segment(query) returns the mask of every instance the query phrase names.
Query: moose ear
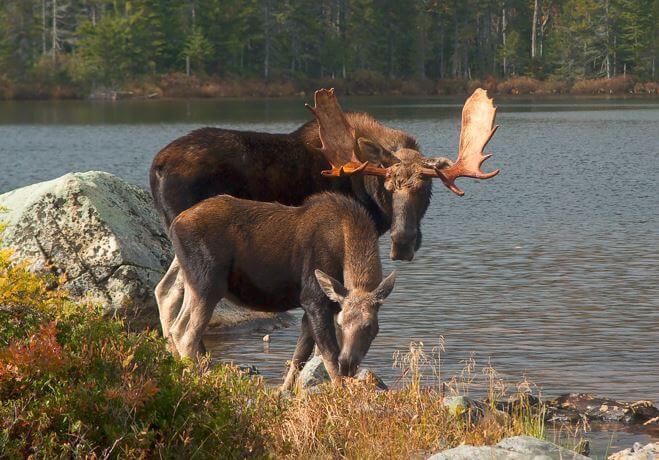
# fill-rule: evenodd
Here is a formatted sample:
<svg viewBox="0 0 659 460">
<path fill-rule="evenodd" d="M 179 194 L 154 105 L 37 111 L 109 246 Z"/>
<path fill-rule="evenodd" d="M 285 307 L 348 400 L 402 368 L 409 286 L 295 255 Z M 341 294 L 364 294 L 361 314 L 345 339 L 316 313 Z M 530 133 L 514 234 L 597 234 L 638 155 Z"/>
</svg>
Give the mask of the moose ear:
<svg viewBox="0 0 659 460">
<path fill-rule="evenodd" d="M 455 163 L 451 159 L 444 157 L 438 157 L 434 158 L 425 158 L 424 163 L 428 166 L 433 168 L 442 169 L 452 166 Z"/>
<path fill-rule="evenodd" d="M 357 156 L 362 161 L 367 161 L 375 165 L 383 167 L 387 167 L 399 161 L 394 155 L 379 144 L 366 138 L 361 137 L 358 140 L 359 151 Z"/>
<path fill-rule="evenodd" d="M 347 290 L 342 283 L 330 276 L 320 270 L 316 269 L 315 271 L 315 275 L 321 288 L 327 296 L 329 298 L 334 301 L 339 303 L 343 301 L 348 294 Z"/>
<path fill-rule="evenodd" d="M 396 276 L 396 271 L 393 272 L 385 278 L 373 292 L 376 299 L 381 302 L 385 300 L 389 296 L 392 291 L 394 287 Z"/>
</svg>

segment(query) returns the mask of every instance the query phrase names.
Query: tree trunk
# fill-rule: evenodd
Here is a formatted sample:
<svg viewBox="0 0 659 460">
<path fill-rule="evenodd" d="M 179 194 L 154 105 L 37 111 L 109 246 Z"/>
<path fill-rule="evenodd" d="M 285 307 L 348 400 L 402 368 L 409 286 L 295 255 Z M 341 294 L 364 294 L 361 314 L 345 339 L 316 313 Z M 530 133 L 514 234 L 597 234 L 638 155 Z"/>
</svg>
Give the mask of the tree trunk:
<svg viewBox="0 0 659 460">
<path fill-rule="evenodd" d="M 507 26 L 506 17 L 506 11 L 505 6 L 502 10 L 502 37 L 503 53 L 502 59 L 503 75 L 504 79 L 507 75 L 507 60 L 506 37 L 506 30 Z"/>
<path fill-rule="evenodd" d="M 46 18 L 46 0 L 42 0 L 42 53 L 45 55 L 47 52 L 47 37 L 46 39 L 47 34 L 46 23 L 47 23 Z"/>
<path fill-rule="evenodd" d="M 271 38 L 270 35 L 270 0 L 265 0 L 264 5 L 264 17 L 265 39 L 265 46 L 264 69 L 264 77 L 266 81 L 269 79 L 270 55 Z"/>
<path fill-rule="evenodd" d="M 443 79 L 445 75 L 445 25 L 443 20 L 441 24 L 440 39 L 440 44 L 439 67 L 439 79 Z"/>
<path fill-rule="evenodd" d="M 54 64 L 56 62 L 57 54 L 57 0 L 52 0 L 53 9 L 52 26 L 52 60 Z"/>
<path fill-rule="evenodd" d="M 339 24 L 338 24 L 341 41 L 341 72 L 342 78 L 346 79 L 347 73 L 346 56 L 347 52 L 346 51 L 347 47 L 346 32 L 347 29 L 346 0 L 340 0 L 338 6 L 339 7 L 338 20 Z"/>
<path fill-rule="evenodd" d="M 453 78 L 459 78 L 461 58 L 460 53 L 460 47 L 458 29 L 458 22 L 457 13 L 454 16 L 454 48 L 452 58 L 452 74 Z"/>
<path fill-rule="evenodd" d="M 606 49 L 605 60 L 606 74 L 608 79 L 612 78 L 611 77 L 610 58 L 610 50 L 611 46 L 610 41 L 610 27 L 609 4 L 610 4 L 609 0 L 605 0 L 605 29 Z"/>
<path fill-rule="evenodd" d="M 550 12 L 547 12 L 547 16 L 542 20 L 540 28 L 539 52 L 539 55 L 542 59 L 543 55 L 543 47 L 545 32 L 546 26 L 550 18 L 549 13 Z"/>
<path fill-rule="evenodd" d="M 537 28 L 538 18 L 539 0 L 534 0 L 534 7 L 532 27 L 531 46 L 531 55 L 532 59 L 536 59 L 536 44 Z"/>
</svg>

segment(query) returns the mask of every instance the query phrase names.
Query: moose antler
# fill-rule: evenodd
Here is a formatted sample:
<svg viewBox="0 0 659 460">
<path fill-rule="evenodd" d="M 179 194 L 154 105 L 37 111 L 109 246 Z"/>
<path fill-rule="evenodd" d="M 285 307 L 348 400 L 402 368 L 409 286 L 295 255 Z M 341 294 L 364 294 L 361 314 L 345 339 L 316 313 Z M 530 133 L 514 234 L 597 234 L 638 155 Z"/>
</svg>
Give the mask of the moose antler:
<svg viewBox="0 0 659 460">
<path fill-rule="evenodd" d="M 428 174 L 424 169 L 424 174 L 433 177 L 439 177 L 447 187 L 459 196 L 463 196 L 464 192 L 454 184 L 455 180 L 459 177 L 470 177 L 480 179 L 487 179 L 495 176 L 500 172 L 499 168 L 487 174 L 480 169 L 482 163 L 491 156 L 491 154 L 483 155 L 483 150 L 498 128 L 494 124 L 496 109 L 484 89 L 479 88 L 466 100 L 462 113 L 462 124 L 460 137 L 459 150 L 457 161 L 451 166 L 443 169 L 435 168 Z"/>
<path fill-rule="evenodd" d="M 314 114 L 318 122 L 320 138 L 322 146 L 319 150 L 331 165 L 332 169 L 321 172 L 326 176 L 338 177 L 345 174 L 350 175 L 360 172 L 364 174 L 386 176 L 387 170 L 359 160 L 355 154 L 356 144 L 355 129 L 350 125 L 337 100 L 333 88 L 329 90 L 321 89 L 316 91 L 314 95 L 314 108 L 307 104 L 304 105 Z"/>
<path fill-rule="evenodd" d="M 442 169 L 427 163 L 420 173 L 425 177 L 440 178 L 447 187 L 459 196 L 465 195 L 454 183 L 458 177 L 469 177 L 481 179 L 491 178 L 498 174 L 499 170 L 486 173 L 480 170 L 481 164 L 492 155 L 482 155 L 484 148 L 498 127 L 494 125 L 496 109 L 484 90 L 479 88 L 467 99 L 462 112 L 462 123 L 458 159 L 452 166 Z M 314 93 L 314 107 L 304 104 L 316 117 L 319 127 L 319 135 L 322 146 L 319 150 L 330 164 L 332 168 L 321 172 L 326 176 L 337 177 L 359 173 L 367 175 L 389 176 L 389 168 L 382 168 L 368 162 L 361 162 L 356 154 L 357 145 L 354 127 L 350 125 L 337 100 L 333 90 L 320 89 Z"/>
</svg>

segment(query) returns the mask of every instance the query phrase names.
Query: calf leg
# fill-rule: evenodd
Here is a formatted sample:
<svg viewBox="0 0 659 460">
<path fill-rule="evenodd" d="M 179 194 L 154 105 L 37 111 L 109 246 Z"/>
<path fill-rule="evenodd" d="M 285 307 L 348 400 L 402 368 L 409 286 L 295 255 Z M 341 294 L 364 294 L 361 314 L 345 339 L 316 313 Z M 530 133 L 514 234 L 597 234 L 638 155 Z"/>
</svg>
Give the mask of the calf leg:
<svg viewBox="0 0 659 460">
<path fill-rule="evenodd" d="M 299 372 L 307 361 L 313 350 L 314 342 L 309 325 L 307 314 L 305 313 L 303 316 L 301 324 L 301 332 L 297 342 L 296 348 L 286 377 L 280 389 L 282 391 L 291 389 Z"/>
<path fill-rule="evenodd" d="M 201 294 L 186 282 L 183 305 L 179 314 L 171 327 L 171 336 L 175 345 L 176 349 L 181 357 L 197 358 L 207 352 L 203 343 L 203 335 L 211 318 L 214 308 L 217 303 L 223 296 L 226 290 L 226 282 L 220 282 L 220 285 L 211 290 L 205 290 Z"/>
<path fill-rule="evenodd" d="M 172 345 L 169 335 L 170 327 L 177 317 L 180 311 L 183 302 L 184 292 L 184 285 L 183 278 L 177 257 L 175 257 L 166 273 L 155 289 L 155 295 L 158 306 L 163 337 L 167 338 L 170 343 L 170 349 Z"/>
<path fill-rule="evenodd" d="M 319 350 L 328 373 L 333 381 L 340 379 L 338 364 L 339 349 L 334 328 L 334 316 L 331 310 L 331 306 L 318 306 L 314 305 L 304 310 L 309 314 L 309 322 L 312 335 L 315 343 Z"/>
</svg>

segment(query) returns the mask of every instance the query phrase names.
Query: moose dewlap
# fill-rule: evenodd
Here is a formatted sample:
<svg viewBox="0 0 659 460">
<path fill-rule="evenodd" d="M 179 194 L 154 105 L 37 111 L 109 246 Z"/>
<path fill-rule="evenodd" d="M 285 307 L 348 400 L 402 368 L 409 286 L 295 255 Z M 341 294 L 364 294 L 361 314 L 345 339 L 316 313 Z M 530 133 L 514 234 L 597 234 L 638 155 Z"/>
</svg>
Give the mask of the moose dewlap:
<svg viewBox="0 0 659 460">
<path fill-rule="evenodd" d="M 157 295 L 163 332 L 170 341 L 172 351 L 183 356 L 193 357 L 204 352 L 202 336 L 208 324 L 213 307 L 222 297 L 235 303 L 258 311 L 282 311 L 298 308 L 304 309 L 300 335 L 289 372 L 284 384 L 286 388 L 292 386 L 297 373 L 317 344 L 331 378 L 353 375 L 378 332 L 378 309 L 394 287 L 394 272 L 383 280 L 378 245 L 378 233 L 372 219 L 362 205 L 345 195 L 333 193 L 322 193 L 311 197 L 298 207 L 251 201 L 223 195 L 205 200 L 180 214 L 172 223 L 170 233 L 177 259 L 172 270 L 182 270 L 184 283 L 176 289 L 166 289 L 167 297 Z M 341 346 L 337 342 L 334 319 L 336 315 L 341 332 Z"/>
</svg>

